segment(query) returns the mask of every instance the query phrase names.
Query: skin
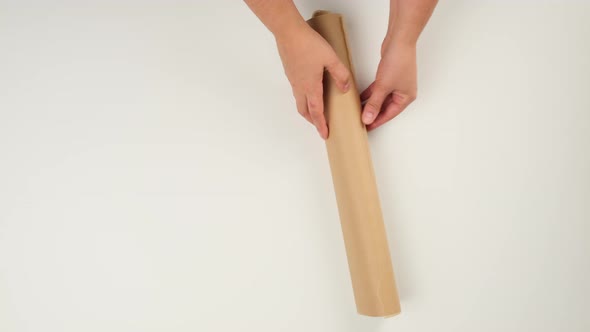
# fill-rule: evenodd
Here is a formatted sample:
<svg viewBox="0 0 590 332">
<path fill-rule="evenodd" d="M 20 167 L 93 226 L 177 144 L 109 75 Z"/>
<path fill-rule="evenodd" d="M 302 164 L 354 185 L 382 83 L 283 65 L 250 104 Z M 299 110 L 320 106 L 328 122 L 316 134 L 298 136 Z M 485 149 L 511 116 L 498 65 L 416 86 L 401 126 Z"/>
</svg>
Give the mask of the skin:
<svg viewBox="0 0 590 332">
<path fill-rule="evenodd" d="M 292 0 L 244 0 L 251 9 L 274 35 L 286 75 L 291 85 L 299 113 L 307 120 L 314 125 L 322 138 L 327 139 L 329 133 L 323 110 L 323 74 L 326 69 L 334 79 L 340 90 L 345 92 L 349 89 L 351 76 L 347 68 L 338 58 L 331 46 L 318 34 L 306 24 Z M 437 0 L 390 0 L 390 12 L 387 32 L 381 47 L 381 59 L 374 82 L 361 94 L 361 100 L 365 103 L 362 113 L 362 120 L 370 131 L 377 128 L 401 113 L 417 96 L 416 46 L 419 36 L 435 8 Z"/>
</svg>

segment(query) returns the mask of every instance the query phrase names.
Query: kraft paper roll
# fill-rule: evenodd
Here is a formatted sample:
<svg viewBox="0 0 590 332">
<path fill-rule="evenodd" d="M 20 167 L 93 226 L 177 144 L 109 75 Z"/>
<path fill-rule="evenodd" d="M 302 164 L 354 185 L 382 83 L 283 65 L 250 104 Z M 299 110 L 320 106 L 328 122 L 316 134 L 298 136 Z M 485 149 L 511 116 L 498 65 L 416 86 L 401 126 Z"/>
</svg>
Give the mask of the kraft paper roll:
<svg viewBox="0 0 590 332">
<path fill-rule="evenodd" d="M 370 316 L 392 316 L 400 313 L 400 306 L 380 204 L 365 127 L 361 120 L 361 107 L 358 90 L 352 78 L 350 91 L 344 93 L 340 92 L 329 74 L 325 72 L 324 81 L 324 95 L 325 111 L 329 128 L 329 137 L 326 144 L 343 234 L 353 289 L 358 314 Z M 316 11 L 308 23 L 311 27 L 327 40 L 334 49 L 341 60 L 353 74 L 353 69 L 341 15 L 324 11 Z"/>
</svg>

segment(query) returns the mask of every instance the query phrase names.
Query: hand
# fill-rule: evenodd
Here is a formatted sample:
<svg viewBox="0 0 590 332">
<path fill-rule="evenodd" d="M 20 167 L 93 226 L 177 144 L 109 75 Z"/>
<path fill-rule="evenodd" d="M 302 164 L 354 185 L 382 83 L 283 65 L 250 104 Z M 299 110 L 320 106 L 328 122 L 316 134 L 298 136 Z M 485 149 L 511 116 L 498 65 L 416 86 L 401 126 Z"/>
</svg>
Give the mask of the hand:
<svg viewBox="0 0 590 332">
<path fill-rule="evenodd" d="M 340 60 L 328 42 L 316 32 L 305 24 L 286 35 L 276 36 L 277 45 L 284 69 L 292 88 L 298 111 L 302 116 L 315 126 L 321 137 L 326 140 L 328 136 L 328 129 L 324 114 L 323 91 L 323 77 L 325 68 L 334 79 L 339 89 L 345 93 L 350 87 L 350 74 L 348 69 Z"/>
<path fill-rule="evenodd" d="M 381 51 L 382 55 L 378 68 L 375 81 L 361 94 L 361 101 L 366 102 L 362 114 L 362 120 L 367 126 L 367 130 L 372 130 L 382 125 L 396 116 L 400 113 L 416 98 L 417 88 L 416 51 L 415 44 L 409 44 L 395 43 L 387 36 L 383 43 Z"/>
</svg>

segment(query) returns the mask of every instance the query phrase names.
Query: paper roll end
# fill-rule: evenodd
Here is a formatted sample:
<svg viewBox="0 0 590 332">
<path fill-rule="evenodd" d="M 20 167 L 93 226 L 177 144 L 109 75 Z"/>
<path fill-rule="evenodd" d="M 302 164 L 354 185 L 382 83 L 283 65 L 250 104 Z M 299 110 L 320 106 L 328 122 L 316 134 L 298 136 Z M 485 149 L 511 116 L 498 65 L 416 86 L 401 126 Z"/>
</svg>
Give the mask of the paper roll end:
<svg viewBox="0 0 590 332">
<path fill-rule="evenodd" d="M 316 17 L 321 16 L 326 14 L 330 14 L 331 12 L 324 10 L 317 10 L 313 12 L 312 17 Z"/>
<path fill-rule="evenodd" d="M 357 310 L 357 313 L 364 316 L 376 318 L 385 318 L 383 319 L 394 317 L 399 315 L 400 313 L 401 315 L 401 310 L 393 311 L 386 313 L 380 312 L 382 313 L 370 312 L 365 312 Z"/>
</svg>

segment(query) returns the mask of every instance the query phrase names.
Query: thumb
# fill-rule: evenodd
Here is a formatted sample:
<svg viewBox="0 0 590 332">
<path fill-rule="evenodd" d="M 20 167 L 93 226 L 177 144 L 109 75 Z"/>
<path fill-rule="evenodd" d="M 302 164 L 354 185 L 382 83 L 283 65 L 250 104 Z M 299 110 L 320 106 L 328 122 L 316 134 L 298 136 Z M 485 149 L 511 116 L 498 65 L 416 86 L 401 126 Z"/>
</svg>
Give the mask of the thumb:
<svg viewBox="0 0 590 332">
<path fill-rule="evenodd" d="M 350 72 L 346 66 L 342 63 L 334 53 L 334 58 L 331 62 L 326 68 L 335 81 L 338 88 L 343 92 L 347 92 L 350 87 L 351 76 Z"/>
<path fill-rule="evenodd" d="M 366 103 L 364 107 L 362 114 L 362 122 L 366 125 L 370 125 L 375 119 L 378 115 L 387 96 L 387 94 L 378 86 L 374 86 L 372 89 L 371 94 Z"/>
</svg>

